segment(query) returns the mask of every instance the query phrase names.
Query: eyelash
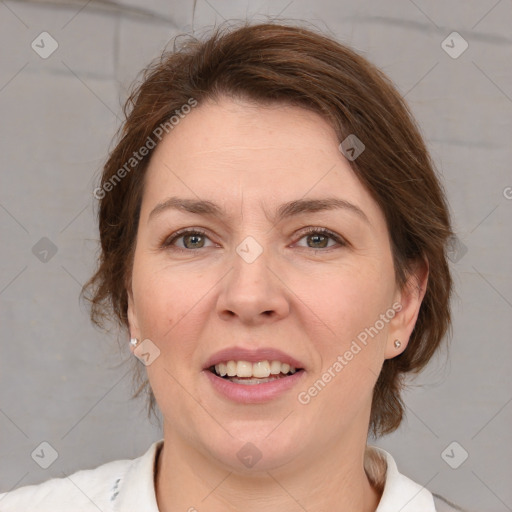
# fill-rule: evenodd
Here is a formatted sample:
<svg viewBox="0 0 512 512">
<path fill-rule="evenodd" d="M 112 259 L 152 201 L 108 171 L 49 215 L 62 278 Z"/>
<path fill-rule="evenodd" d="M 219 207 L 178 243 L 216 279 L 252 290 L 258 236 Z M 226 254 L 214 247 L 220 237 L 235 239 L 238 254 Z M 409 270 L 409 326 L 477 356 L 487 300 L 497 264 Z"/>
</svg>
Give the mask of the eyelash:
<svg viewBox="0 0 512 512">
<path fill-rule="evenodd" d="M 329 237 L 339 244 L 339 247 L 334 246 L 323 248 L 315 248 L 301 247 L 315 251 L 328 252 L 333 249 L 346 246 L 349 244 L 340 236 L 326 228 L 319 228 L 309 227 L 301 231 L 299 240 L 309 235 L 320 235 Z M 194 249 L 189 249 L 173 246 L 174 242 L 187 235 L 198 235 L 209 238 L 207 232 L 200 228 L 196 228 L 192 229 L 186 228 L 175 233 L 169 237 L 165 238 L 160 245 L 165 249 L 169 249 L 181 252 L 190 252 L 204 248 Z"/>
</svg>

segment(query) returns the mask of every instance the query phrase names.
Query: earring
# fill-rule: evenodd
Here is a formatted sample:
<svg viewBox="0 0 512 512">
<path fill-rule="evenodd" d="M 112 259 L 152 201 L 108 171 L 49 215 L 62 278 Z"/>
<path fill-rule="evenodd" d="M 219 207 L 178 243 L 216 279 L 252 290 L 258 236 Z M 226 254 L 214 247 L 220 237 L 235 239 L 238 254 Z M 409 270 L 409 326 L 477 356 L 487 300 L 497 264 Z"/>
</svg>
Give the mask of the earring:
<svg viewBox="0 0 512 512">
<path fill-rule="evenodd" d="M 396 349 L 400 348 L 401 347 L 401 343 L 397 338 L 394 342 L 394 345 Z"/>
<path fill-rule="evenodd" d="M 138 339 L 136 338 L 131 338 L 130 340 L 130 344 L 132 347 L 136 347 L 138 343 Z"/>
</svg>

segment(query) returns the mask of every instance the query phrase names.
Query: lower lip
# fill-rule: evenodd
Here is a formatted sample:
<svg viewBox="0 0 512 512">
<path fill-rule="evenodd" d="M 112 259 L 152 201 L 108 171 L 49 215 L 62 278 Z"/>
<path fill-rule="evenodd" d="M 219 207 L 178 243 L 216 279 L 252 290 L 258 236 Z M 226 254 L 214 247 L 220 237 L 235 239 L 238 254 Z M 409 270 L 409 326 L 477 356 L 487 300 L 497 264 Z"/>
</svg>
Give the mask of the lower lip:
<svg viewBox="0 0 512 512">
<path fill-rule="evenodd" d="M 217 392 L 233 401 L 240 403 L 262 403 L 277 398 L 297 384 L 304 374 L 305 370 L 300 370 L 289 376 L 280 378 L 270 382 L 248 385 L 235 383 L 218 376 L 207 369 L 203 371 Z"/>
</svg>

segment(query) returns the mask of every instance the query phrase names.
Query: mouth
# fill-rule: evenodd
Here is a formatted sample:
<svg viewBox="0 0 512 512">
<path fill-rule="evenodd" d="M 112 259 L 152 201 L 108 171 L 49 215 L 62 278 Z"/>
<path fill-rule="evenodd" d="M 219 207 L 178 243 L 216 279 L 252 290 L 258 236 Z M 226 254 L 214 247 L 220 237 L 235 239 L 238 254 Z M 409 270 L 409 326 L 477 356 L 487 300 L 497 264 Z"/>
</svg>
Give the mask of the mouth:
<svg viewBox="0 0 512 512">
<path fill-rule="evenodd" d="M 229 360 L 231 361 L 222 362 L 211 366 L 206 369 L 216 376 L 236 384 L 249 385 L 256 385 L 271 382 L 289 377 L 297 373 L 303 372 L 304 368 L 297 368 L 287 363 L 283 363 L 277 360 L 271 361 L 266 360 L 255 362 Z"/>
<path fill-rule="evenodd" d="M 235 346 L 221 350 L 211 356 L 204 364 L 202 374 L 206 377 L 206 381 L 216 394 L 224 399 L 241 404 L 255 403 L 262 403 L 287 396 L 291 390 L 302 380 L 306 374 L 304 363 L 289 354 L 272 347 L 261 347 L 257 349 L 249 349 L 245 347 Z"/>
</svg>

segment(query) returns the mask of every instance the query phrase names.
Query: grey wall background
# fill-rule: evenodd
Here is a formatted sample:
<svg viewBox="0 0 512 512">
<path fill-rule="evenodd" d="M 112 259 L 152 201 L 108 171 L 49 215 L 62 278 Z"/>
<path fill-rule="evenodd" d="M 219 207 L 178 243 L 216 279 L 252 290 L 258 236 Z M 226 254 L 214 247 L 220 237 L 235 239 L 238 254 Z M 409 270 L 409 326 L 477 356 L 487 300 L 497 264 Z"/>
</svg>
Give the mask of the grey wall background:
<svg viewBox="0 0 512 512">
<path fill-rule="evenodd" d="M 397 0 L 382 2 L 318 0 L 309 3 L 301 0 L 258 1 L 198 0 L 192 26 L 192 2 L 155 0 L 29 1 L 0 0 L 0 177 L 0 299 L 1 303 L 0 418 L 0 490 L 4 491 L 98 465 L 114 459 L 137 457 L 161 436 L 159 428 L 146 420 L 143 402 L 129 400 L 131 389 L 127 346 L 120 350 L 114 338 L 94 329 L 78 299 L 80 288 L 94 269 L 97 242 L 92 191 L 120 117 L 120 105 L 134 76 L 177 34 L 212 26 L 228 18 L 262 20 L 266 14 L 307 21 L 363 53 L 394 80 L 418 119 L 445 184 L 459 240 L 451 259 L 458 295 L 454 301 L 454 332 L 450 353 L 441 353 L 406 394 L 407 419 L 398 432 L 377 442 L 393 454 L 404 474 L 472 511 L 512 511 L 512 385 L 510 379 L 512 348 L 512 291 L 511 258 L 512 178 L 510 167 L 512 152 L 512 4 L 510 0 L 450 1 Z M 59 456 L 46 470 L 40 467 L 30 453 L 40 453 L 42 442 L 48 442 Z M 50 52 L 52 43 L 45 31 L 59 44 L 55 52 L 44 59 L 30 46 L 34 40 L 39 53 Z M 52 451 L 46 447 L 46 461 L 51 462 Z"/>
</svg>

